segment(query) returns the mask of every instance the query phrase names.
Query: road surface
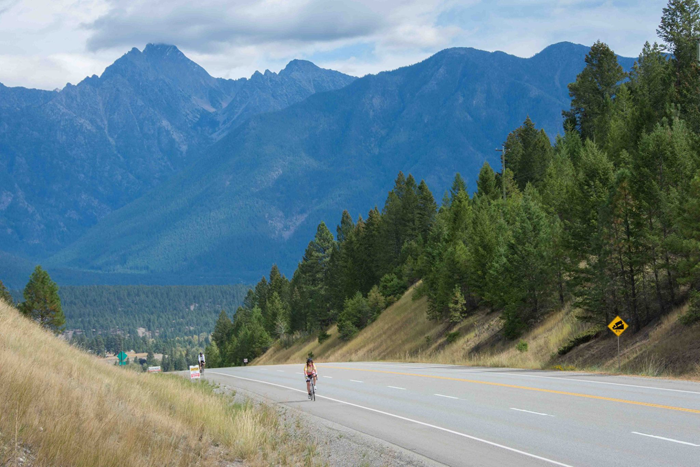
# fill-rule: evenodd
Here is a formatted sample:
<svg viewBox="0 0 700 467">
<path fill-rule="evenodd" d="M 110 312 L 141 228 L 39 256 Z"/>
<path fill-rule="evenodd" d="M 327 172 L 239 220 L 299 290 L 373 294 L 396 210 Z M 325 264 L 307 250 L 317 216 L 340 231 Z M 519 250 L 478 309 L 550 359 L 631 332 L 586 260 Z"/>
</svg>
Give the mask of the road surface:
<svg viewBox="0 0 700 467">
<path fill-rule="evenodd" d="M 206 379 L 249 391 L 394 444 L 438 463 L 453 466 L 620 466 L 625 467 L 700 466 L 700 383 L 579 373 L 483 368 L 428 364 L 377 363 L 345 363 L 317 364 L 320 375 L 316 402 L 308 401 L 300 365 L 256 366 L 206 370 Z"/>
</svg>

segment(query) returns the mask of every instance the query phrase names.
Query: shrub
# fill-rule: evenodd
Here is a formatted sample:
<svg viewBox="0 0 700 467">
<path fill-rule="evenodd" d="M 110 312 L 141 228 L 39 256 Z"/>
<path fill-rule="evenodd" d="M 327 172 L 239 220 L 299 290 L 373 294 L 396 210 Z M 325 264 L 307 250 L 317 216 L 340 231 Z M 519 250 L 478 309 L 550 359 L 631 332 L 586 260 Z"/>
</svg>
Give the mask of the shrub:
<svg viewBox="0 0 700 467">
<path fill-rule="evenodd" d="M 590 341 L 596 337 L 600 332 L 600 328 L 594 328 L 579 334 L 574 337 L 565 344 L 560 347 L 558 351 L 558 355 L 561 356 L 565 355 L 576 347 L 580 345 Z"/>
<path fill-rule="evenodd" d="M 367 300 L 370 310 L 371 316 L 370 318 L 373 322 L 378 316 L 386 307 L 386 301 L 384 297 L 379 290 L 379 288 L 375 285 L 368 294 Z"/>
<path fill-rule="evenodd" d="M 395 274 L 391 273 L 383 276 L 380 280 L 379 290 L 386 300 L 388 305 L 398 300 L 403 294 L 407 287 L 404 281 L 398 278 Z"/>
<path fill-rule="evenodd" d="M 521 340 L 516 346 L 516 348 L 519 352 L 523 353 L 528 351 L 528 344 L 524 341 Z"/>
<path fill-rule="evenodd" d="M 318 343 L 321 344 L 327 340 L 332 336 L 324 330 L 321 330 L 318 335 Z"/>
<path fill-rule="evenodd" d="M 458 338 L 460 334 L 459 331 L 453 331 L 455 332 L 451 332 L 446 335 L 446 340 L 447 344 L 451 344 L 455 342 Z"/>
<path fill-rule="evenodd" d="M 346 319 L 341 319 L 338 323 L 338 329 L 340 337 L 344 340 L 349 340 L 356 335 L 359 331 L 355 325 L 350 321 Z"/>
<path fill-rule="evenodd" d="M 679 321 L 684 325 L 689 326 L 699 321 L 700 321 L 700 293 L 696 291 L 692 293 L 690 299 L 689 308 L 687 312 L 680 316 Z"/>
</svg>

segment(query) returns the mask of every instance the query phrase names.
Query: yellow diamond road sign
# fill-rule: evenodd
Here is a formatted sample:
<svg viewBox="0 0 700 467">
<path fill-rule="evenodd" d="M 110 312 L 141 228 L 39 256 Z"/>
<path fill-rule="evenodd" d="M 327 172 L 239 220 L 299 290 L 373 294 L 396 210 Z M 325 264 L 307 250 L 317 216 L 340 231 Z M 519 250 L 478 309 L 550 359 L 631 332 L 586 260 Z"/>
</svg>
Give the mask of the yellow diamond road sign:
<svg viewBox="0 0 700 467">
<path fill-rule="evenodd" d="M 609 323 L 608 328 L 619 337 L 625 330 L 629 327 L 627 323 L 618 316 Z"/>
</svg>

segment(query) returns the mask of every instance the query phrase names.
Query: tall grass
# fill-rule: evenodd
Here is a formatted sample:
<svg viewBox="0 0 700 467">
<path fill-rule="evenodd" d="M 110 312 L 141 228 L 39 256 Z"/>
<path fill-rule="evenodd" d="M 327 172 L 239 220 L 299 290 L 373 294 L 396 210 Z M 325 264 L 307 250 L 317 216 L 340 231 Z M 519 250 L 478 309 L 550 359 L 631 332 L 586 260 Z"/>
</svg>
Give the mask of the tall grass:
<svg viewBox="0 0 700 467">
<path fill-rule="evenodd" d="M 268 407 L 250 404 L 234 404 L 231 398 L 216 394 L 213 388 L 205 383 L 197 384 L 177 376 L 139 373 L 107 365 L 63 342 L 20 315 L 17 311 L 0 301 L 0 447 L 0 464 L 12 464 L 19 446 L 26 447 L 36 459 L 37 465 L 105 466 L 103 467 L 221 465 L 222 460 L 242 460 L 252 465 L 302 464 L 313 444 L 301 438 L 290 444 L 288 430 L 280 423 L 277 412 Z"/>
<path fill-rule="evenodd" d="M 395 361 L 538 369 L 575 369 L 614 372 L 618 372 L 616 340 L 604 330 L 595 340 L 572 346 L 570 353 L 560 357 L 559 349 L 586 333 L 593 333 L 598 329 L 575 318 L 576 310 L 566 307 L 549 315 L 520 338 L 525 345 L 504 339 L 501 332 L 502 324 L 498 313 L 492 313 L 482 310 L 467 318 L 457 326 L 427 320 L 427 303 L 425 298 L 413 302 L 414 289 L 410 289 L 400 300 L 388 308 L 371 324 L 347 342 L 340 339 L 335 325 L 328 330 L 332 337 L 320 344 L 313 338 L 300 339 L 288 346 L 276 345 L 254 363 L 262 364 L 303 362 L 309 352 L 313 353 L 317 361 Z M 681 376 L 685 378 L 700 378 L 700 342 L 697 338 L 700 323 L 693 328 L 682 327 L 677 318 L 686 308 L 681 307 L 644 331 L 634 334 L 630 332 L 623 337 L 622 373 L 649 376 Z"/>
</svg>

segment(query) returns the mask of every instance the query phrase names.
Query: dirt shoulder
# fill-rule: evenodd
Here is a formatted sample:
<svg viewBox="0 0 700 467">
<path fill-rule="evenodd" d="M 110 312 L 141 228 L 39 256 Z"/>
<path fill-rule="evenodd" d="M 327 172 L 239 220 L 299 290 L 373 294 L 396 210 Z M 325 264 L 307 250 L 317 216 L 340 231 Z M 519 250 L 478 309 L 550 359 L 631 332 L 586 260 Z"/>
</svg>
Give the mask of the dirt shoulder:
<svg viewBox="0 0 700 467">
<path fill-rule="evenodd" d="M 252 401 L 257 404 L 264 404 L 275 407 L 279 415 L 280 422 L 288 432 L 292 441 L 297 440 L 311 441 L 316 450 L 313 454 L 313 464 L 344 467 L 369 466 L 401 467 L 406 466 L 434 467 L 443 465 L 405 449 L 335 423 L 282 404 L 277 403 L 255 393 L 221 384 L 216 391 L 233 396 L 236 402 Z"/>
</svg>

